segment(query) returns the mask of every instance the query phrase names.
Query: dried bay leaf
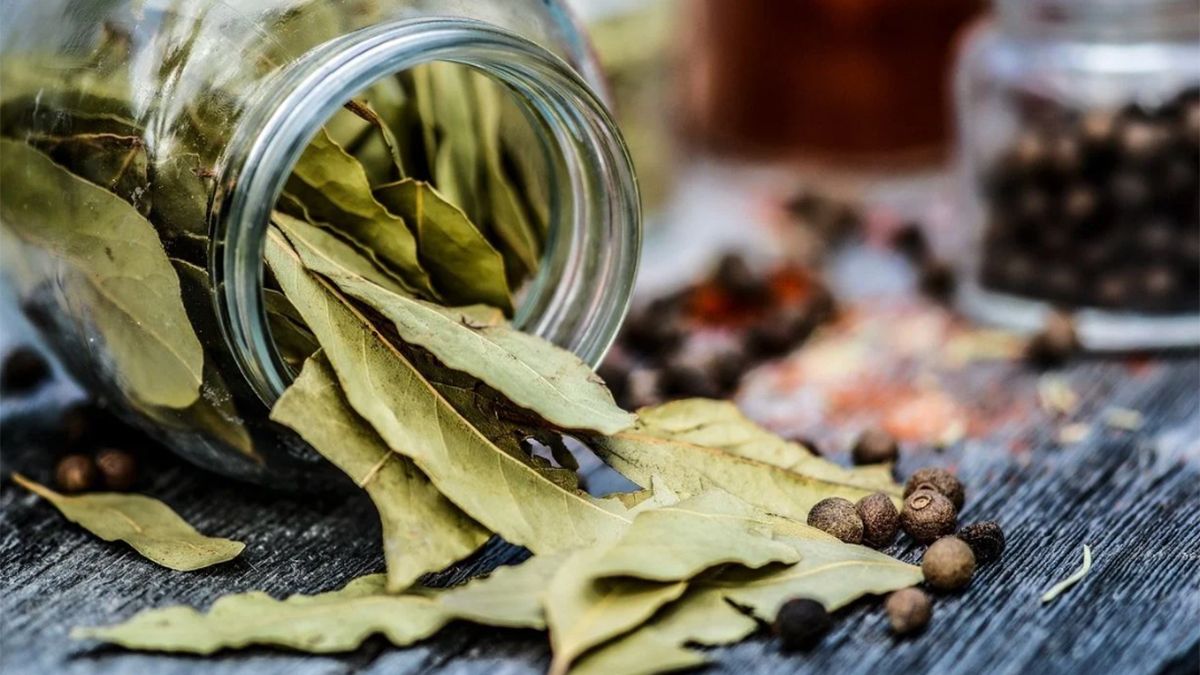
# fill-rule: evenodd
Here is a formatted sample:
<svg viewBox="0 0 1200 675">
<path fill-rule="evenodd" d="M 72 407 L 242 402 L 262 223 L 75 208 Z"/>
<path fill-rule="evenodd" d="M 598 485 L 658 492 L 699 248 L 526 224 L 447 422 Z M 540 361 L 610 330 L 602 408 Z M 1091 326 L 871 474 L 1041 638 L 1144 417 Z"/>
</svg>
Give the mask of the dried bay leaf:
<svg viewBox="0 0 1200 675">
<path fill-rule="evenodd" d="M 640 432 L 660 438 L 720 449 L 733 455 L 776 466 L 819 479 L 842 483 L 899 497 L 904 489 L 890 477 L 890 464 L 848 469 L 818 456 L 802 445 L 785 439 L 761 427 L 746 417 L 732 402 L 709 399 L 694 398 L 679 400 L 638 410 Z"/>
<path fill-rule="evenodd" d="M 729 569 L 714 577 L 696 582 L 698 587 L 719 589 L 723 596 L 738 605 L 752 610 L 754 615 L 765 621 L 773 620 L 780 606 L 790 598 L 807 597 L 820 601 L 831 612 L 865 595 L 882 594 L 921 583 L 924 579 L 920 567 L 904 563 L 867 547 L 829 540 L 807 539 L 803 540 L 787 540 L 801 555 L 801 561 L 789 568 L 761 570 Z"/>
<path fill-rule="evenodd" d="M 512 298 L 505 275 L 504 259 L 460 209 L 448 201 L 429 184 L 410 179 L 376 187 L 375 196 L 389 211 L 401 216 L 415 228 L 420 258 L 445 298 L 452 304 L 468 305 L 478 303 L 488 304 L 509 313 L 513 310 Z"/>
<path fill-rule="evenodd" d="M 648 434 L 640 424 L 632 429 L 606 437 L 590 437 L 592 447 L 607 463 L 638 484 L 647 485 L 652 475 L 657 475 L 673 490 L 685 498 L 700 494 L 711 488 L 719 488 L 767 512 L 804 522 L 810 507 L 822 499 L 837 496 L 855 501 L 876 491 L 853 484 L 810 476 L 731 454 L 720 449 L 658 437 L 652 429 Z"/>
<path fill-rule="evenodd" d="M 363 247 L 372 251 L 413 288 L 432 300 L 438 298 L 428 275 L 419 262 L 415 237 L 401 218 L 388 212 L 371 194 L 371 188 L 362 166 L 339 146 L 322 129 L 311 141 L 294 168 L 285 188 L 302 203 L 315 220 L 328 223 Z"/>
<path fill-rule="evenodd" d="M 353 261 L 353 251 L 332 241 L 317 246 L 316 241 L 294 238 L 289 236 L 305 267 L 329 279 L 342 291 L 366 303 L 394 324 L 401 340 L 428 350 L 449 368 L 467 373 L 487 383 L 517 405 L 531 410 L 558 427 L 612 433 L 628 428 L 635 418 L 619 408 L 607 388 L 578 357 L 539 338 L 502 325 L 480 325 L 474 312 L 440 306 L 413 299 L 382 287 L 363 275 Z"/>
<path fill-rule="evenodd" d="M 533 556 L 519 564 L 499 567 L 485 578 L 473 580 L 465 585 L 438 592 L 439 603 L 458 618 L 479 623 L 516 628 L 545 629 L 546 625 L 543 607 L 544 596 L 548 591 L 548 580 L 552 579 L 567 558 L 566 552 Z"/>
<path fill-rule="evenodd" d="M 221 650 L 263 645 L 314 653 L 334 653 L 354 650 L 373 634 L 381 634 L 395 646 L 406 646 L 431 636 L 443 627 L 451 618 L 433 598 L 416 595 L 387 595 L 373 592 L 379 582 L 371 577 L 363 584 L 350 583 L 344 590 L 311 596 L 295 595 L 281 601 L 261 592 L 238 593 L 219 598 L 206 614 L 184 605 L 143 611 L 122 624 L 105 627 L 74 629 L 71 636 L 77 639 L 95 639 L 139 650 L 202 654 L 212 654 Z"/>
<path fill-rule="evenodd" d="M 273 211 L 272 222 L 282 231 L 297 250 L 309 254 L 314 265 L 320 264 L 324 268 L 340 270 L 344 274 L 364 279 L 397 294 L 408 295 L 411 289 L 365 255 L 359 247 L 336 236 L 322 227 L 280 211 Z"/>
<path fill-rule="evenodd" d="M 576 551 L 563 564 L 551 581 L 545 599 L 545 608 L 553 654 L 550 669 L 552 675 L 565 674 L 573 661 L 591 648 L 636 628 L 651 617 L 659 608 L 682 595 L 687 585 L 685 581 L 663 583 L 632 579 L 598 579 L 589 572 L 604 553 L 599 550 Z"/>
<path fill-rule="evenodd" d="M 618 501 L 597 499 L 559 485 L 532 464 L 497 447 L 457 412 L 390 343 L 328 286 L 305 272 L 297 253 L 289 249 L 283 235 L 275 231 L 268 235 L 267 259 L 285 293 L 302 315 L 321 343 L 353 408 L 374 427 L 392 450 L 410 457 L 444 495 L 479 523 L 517 545 L 524 545 L 538 554 L 616 540 L 632 522 Z"/>
<path fill-rule="evenodd" d="M 575 675 L 606 675 L 613 672 L 628 675 L 647 675 L 697 667 L 707 662 L 703 653 L 684 647 L 685 644 L 718 645 L 733 643 L 748 637 L 758 629 L 758 623 L 728 603 L 717 589 L 690 589 L 684 596 L 665 607 L 639 629 L 600 646 L 584 655 L 571 671 Z"/>
<path fill-rule="evenodd" d="M 729 564 L 755 569 L 774 563 L 791 564 L 800 559 L 793 547 L 772 539 L 770 523 L 754 519 L 753 507 L 723 491 L 711 491 L 675 504 L 647 510 L 636 516 L 628 532 L 591 565 L 588 571 L 594 578 L 627 577 L 655 581 L 687 580 L 712 567 Z"/>
<path fill-rule="evenodd" d="M 271 419 L 292 428 L 321 454 L 337 466 L 366 491 L 378 510 L 382 524 L 384 557 L 387 564 L 387 591 L 394 592 L 405 590 L 424 574 L 440 570 L 472 553 L 489 538 L 490 534 L 443 497 L 411 461 L 390 451 L 374 431 L 352 410 L 340 391 L 333 371 L 322 356 L 308 360 L 299 376 L 277 402 L 271 412 Z"/>
<path fill-rule="evenodd" d="M 73 300 L 88 309 L 123 384 L 142 403 L 173 408 L 186 408 L 198 398 L 204 359 L 202 347 L 188 319 L 181 299 L 180 282 L 151 224 L 131 206 L 112 193 L 70 174 L 43 154 L 21 143 L 5 139 L 0 140 L 0 216 L 4 227 L 31 244 L 66 260 L 78 273 L 67 278 Z"/>
<path fill-rule="evenodd" d="M 112 493 L 94 493 L 75 496 L 62 495 L 15 472 L 12 476 L 14 482 L 52 503 L 67 519 L 80 525 L 105 541 L 124 541 L 152 562 L 177 571 L 191 571 L 231 560 L 239 555 L 245 547 L 243 543 L 221 538 L 208 537 L 200 534 L 166 505 L 155 499 L 139 495 Z"/>
</svg>

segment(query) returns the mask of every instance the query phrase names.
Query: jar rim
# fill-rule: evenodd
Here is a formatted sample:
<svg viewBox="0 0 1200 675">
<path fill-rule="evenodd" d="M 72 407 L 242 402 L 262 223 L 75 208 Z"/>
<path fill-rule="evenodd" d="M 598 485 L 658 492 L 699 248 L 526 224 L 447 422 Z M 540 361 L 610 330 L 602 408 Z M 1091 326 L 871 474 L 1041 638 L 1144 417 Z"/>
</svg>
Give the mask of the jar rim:
<svg viewBox="0 0 1200 675">
<path fill-rule="evenodd" d="M 265 240 L 271 211 L 292 169 L 312 137 L 343 103 L 377 79 L 432 61 L 452 62 L 475 68 L 521 94 L 528 109 L 544 126 L 560 162 L 571 201 L 551 210 L 550 234 L 542 265 L 522 301 L 513 325 L 569 349 L 594 367 L 605 356 L 627 311 L 640 256 L 641 214 L 637 185 L 628 151 L 606 107 L 579 74 L 553 53 L 508 31 L 475 19 L 408 19 L 374 26 L 342 36 L 315 48 L 262 89 L 235 132 L 213 202 L 210 259 L 216 309 L 226 339 L 245 378 L 264 403 L 271 406 L 293 378 L 271 336 L 262 294 Z"/>
</svg>

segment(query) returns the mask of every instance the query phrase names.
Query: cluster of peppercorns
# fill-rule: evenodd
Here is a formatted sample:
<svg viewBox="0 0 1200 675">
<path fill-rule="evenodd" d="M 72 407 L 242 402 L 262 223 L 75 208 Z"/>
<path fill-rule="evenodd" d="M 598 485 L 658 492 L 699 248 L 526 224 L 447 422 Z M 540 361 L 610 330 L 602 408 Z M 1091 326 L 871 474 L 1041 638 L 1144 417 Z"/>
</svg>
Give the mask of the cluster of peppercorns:
<svg viewBox="0 0 1200 675">
<path fill-rule="evenodd" d="M 678 398 L 697 397 L 720 398 L 733 394 L 743 374 L 761 362 L 784 355 L 803 342 L 816 327 L 834 316 L 833 298 L 823 284 L 804 269 L 788 265 L 763 274 L 755 273 L 740 254 L 726 254 L 707 277 L 680 291 L 655 300 L 631 313 L 609 356 L 598 371 L 623 407 L 636 408 Z M 696 339 L 697 335 L 720 336 L 717 340 Z"/>
<path fill-rule="evenodd" d="M 921 564 L 927 587 L 938 592 L 956 591 L 969 585 L 977 565 L 998 561 L 1005 547 L 1003 531 L 993 520 L 957 528 L 957 515 L 965 501 L 965 488 L 958 479 L 944 469 L 924 468 L 914 473 L 905 484 L 903 509 L 898 510 L 887 495 L 877 492 L 854 503 L 844 498 L 827 498 L 813 505 L 807 523 L 848 543 L 861 544 L 878 549 L 890 546 L 901 529 L 918 543 L 928 545 Z M 807 648 L 817 642 L 830 625 L 828 614 L 821 602 L 808 598 L 795 598 L 783 604 L 773 627 L 786 650 Z M 933 615 L 930 595 L 916 587 L 893 592 L 884 603 L 893 632 L 902 635 L 920 631 Z M 852 453 L 859 464 L 875 458 L 886 461 L 895 459 L 896 443 L 881 431 L 871 431 L 862 436 Z"/>
<path fill-rule="evenodd" d="M 953 300 L 957 285 L 957 276 L 952 265 L 936 256 L 931 247 L 920 223 L 911 221 L 905 223 L 895 231 L 891 239 L 891 246 L 907 259 L 917 271 L 918 287 L 921 293 L 933 300 L 943 303 L 948 303 Z"/>
<path fill-rule="evenodd" d="M 1158 313 L 1193 311 L 1200 306 L 1200 173 L 1200 89 L 1190 89 L 1156 108 L 1129 105 L 1119 110 L 1074 111 L 1043 106 L 982 179 L 988 217 L 983 242 L 982 283 L 989 288 L 1070 306 L 1085 306 Z"/>
<path fill-rule="evenodd" d="M 68 408 L 62 412 L 56 442 L 62 449 L 54 470 L 55 483 L 60 490 L 67 493 L 76 493 L 99 488 L 118 491 L 128 490 L 135 485 L 138 474 L 138 463 L 134 453 L 106 445 L 112 442 L 130 439 L 138 435 L 95 405 L 83 403 Z M 22 346 L 9 352 L 0 366 L 0 396 L 7 398 L 31 395 L 50 380 L 51 370 L 48 362 L 33 348 Z"/>
</svg>

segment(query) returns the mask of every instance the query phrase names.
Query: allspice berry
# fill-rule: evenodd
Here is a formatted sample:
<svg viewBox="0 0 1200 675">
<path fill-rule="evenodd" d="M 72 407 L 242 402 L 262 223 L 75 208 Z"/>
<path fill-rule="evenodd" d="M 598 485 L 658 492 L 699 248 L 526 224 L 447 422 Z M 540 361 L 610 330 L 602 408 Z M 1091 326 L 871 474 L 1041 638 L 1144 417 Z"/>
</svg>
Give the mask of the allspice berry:
<svg viewBox="0 0 1200 675">
<path fill-rule="evenodd" d="M 783 651 L 793 651 L 807 649 L 815 645 L 830 627 L 830 618 L 824 606 L 816 600 L 805 598 L 796 598 L 786 601 L 779 611 L 773 626 L 773 631 L 779 637 Z"/>
<path fill-rule="evenodd" d="M 838 497 L 830 497 L 820 501 L 810 509 L 807 520 L 807 524 L 830 534 L 847 543 L 857 544 L 863 542 L 864 525 L 853 503 L 846 499 Z"/>
<path fill-rule="evenodd" d="M 898 446 L 896 440 L 884 430 L 876 428 L 864 430 L 857 440 L 851 450 L 852 461 L 858 465 L 875 464 L 896 461 L 898 454 Z"/>
<path fill-rule="evenodd" d="M 976 566 L 976 559 L 970 547 L 956 536 L 945 536 L 934 542 L 926 551 L 921 564 L 926 583 L 932 588 L 941 591 L 951 591 L 963 588 L 970 582 Z"/>
<path fill-rule="evenodd" d="M 924 487 L 935 490 L 950 499 L 956 511 L 962 508 L 965 500 L 965 489 L 962 483 L 952 474 L 942 468 L 928 467 L 913 472 L 906 484 L 904 495 L 906 498 L 919 489 Z"/>
<path fill-rule="evenodd" d="M 117 491 L 129 490 L 136 482 L 138 470 L 136 458 L 129 452 L 118 449 L 104 449 L 97 453 L 95 464 L 106 488 Z"/>
<path fill-rule="evenodd" d="M 889 496 L 878 492 L 862 498 L 856 503 L 856 510 L 863 524 L 862 543 L 873 548 L 880 549 L 891 544 L 899 530 L 901 516 Z"/>
<path fill-rule="evenodd" d="M 898 635 L 906 635 L 920 630 L 925 627 L 931 618 L 932 610 L 932 604 L 929 595 L 915 587 L 909 587 L 891 593 L 886 600 L 885 606 L 891 627 L 894 633 Z"/>
<path fill-rule="evenodd" d="M 0 367 L 0 396 L 19 395 L 30 394 L 49 379 L 51 372 L 47 361 L 33 348 L 26 346 L 21 346 L 11 351 L 4 359 Z"/>
<path fill-rule="evenodd" d="M 1005 537 L 998 523 L 994 521 L 987 521 L 964 526 L 956 535 L 968 544 L 975 556 L 976 560 L 979 564 L 985 564 L 999 559 L 1005 547 Z"/>
<path fill-rule="evenodd" d="M 88 490 L 95 485 L 98 475 L 97 468 L 91 457 L 80 454 L 72 454 L 64 457 L 58 461 L 55 471 L 55 482 L 59 489 L 66 493 L 76 493 Z"/>
<path fill-rule="evenodd" d="M 927 544 L 954 532 L 956 528 L 956 509 L 949 499 L 935 490 L 922 488 L 915 491 L 907 497 L 900 516 L 903 529 L 919 543 Z"/>
</svg>

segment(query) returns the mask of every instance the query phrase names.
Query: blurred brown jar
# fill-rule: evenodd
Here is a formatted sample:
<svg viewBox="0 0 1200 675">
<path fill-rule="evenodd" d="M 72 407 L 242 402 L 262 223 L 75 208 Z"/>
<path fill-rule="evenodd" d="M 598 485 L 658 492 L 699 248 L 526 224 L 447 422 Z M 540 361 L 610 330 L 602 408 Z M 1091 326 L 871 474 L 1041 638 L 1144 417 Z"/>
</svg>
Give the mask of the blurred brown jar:
<svg viewBox="0 0 1200 675">
<path fill-rule="evenodd" d="M 685 90 L 689 134 L 696 143 L 718 152 L 774 159 L 823 159 L 846 163 L 892 157 L 899 159 L 936 158 L 948 139 L 950 111 L 947 80 L 955 32 L 983 7 L 978 0 L 698 0 L 684 5 L 689 33 Z"/>
</svg>

